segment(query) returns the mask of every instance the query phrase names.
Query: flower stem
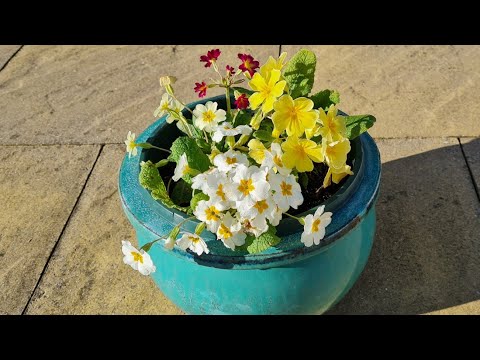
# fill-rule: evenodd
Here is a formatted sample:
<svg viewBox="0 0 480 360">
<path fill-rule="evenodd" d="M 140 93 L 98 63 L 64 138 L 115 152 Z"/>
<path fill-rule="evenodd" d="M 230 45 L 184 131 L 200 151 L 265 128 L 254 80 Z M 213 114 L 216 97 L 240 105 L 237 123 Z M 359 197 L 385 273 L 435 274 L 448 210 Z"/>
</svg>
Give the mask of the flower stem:
<svg viewBox="0 0 480 360">
<path fill-rule="evenodd" d="M 305 222 L 303 218 L 300 218 L 292 215 L 285 212 L 284 214 L 298 221 L 299 221 L 300 224 L 305 225 Z"/>
<path fill-rule="evenodd" d="M 158 147 L 153 145 L 149 143 L 137 143 L 136 146 L 146 149 L 148 149 L 152 148 L 166 152 L 170 154 L 171 152 L 170 150 Z"/>
<path fill-rule="evenodd" d="M 226 90 L 226 96 L 227 112 L 229 114 L 231 114 L 231 110 L 230 95 L 230 89 L 227 85 Z"/>
</svg>

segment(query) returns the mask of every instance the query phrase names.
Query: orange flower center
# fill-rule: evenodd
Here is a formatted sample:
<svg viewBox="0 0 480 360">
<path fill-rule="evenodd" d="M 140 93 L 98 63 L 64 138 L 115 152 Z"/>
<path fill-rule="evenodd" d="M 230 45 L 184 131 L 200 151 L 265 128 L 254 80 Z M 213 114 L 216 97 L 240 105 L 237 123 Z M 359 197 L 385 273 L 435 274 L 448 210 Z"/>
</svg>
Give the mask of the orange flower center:
<svg viewBox="0 0 480 360">
<path fill-rule="evenodd" d="M 241 180 L 240 181 L 240 185 L 238 186 L 238 190 L 245 196 L 246 196 L 252 191 L 256 188 L 253 186 L 252 179 L 245 180 L 243 179 Z"/>
<path fill-rule="evenodd" d="M 218 231 L 221 238 L 226 239 L 232 237 L 232 234 L 228 227 L 227 227 L 223 224 L 221 224 Z"/>
<path fill-rule="evenodd" d="M 261 214 L 269 207 L 266 201 L 267 200 L 263 200 L 256 202 L 256 204 L 254 206 L 258 211 Z"/>
<path fill-rule="evenodd" d="M 223 200 L 221 201 L 225 201 L 226 200 L 225 193 L 223 190 L 223 184 L 219 184 L 218 189 L 217 187 L 216 195 L 220 197 Z"/>
<path fill-rule="evenodd" d="M 282 193 L 283 196 L 291 196 L 292 194 L 292 185 L 287 183 L 284 181 L 283 181 L 280 186 Z"/>
<path fill-rule="evenodd" d="M 215 206 L 211 206 L 205 210 L 207 221 L 218 221 L 219 219 L 219 215 L 218 217 L 219 211 Z"/>
<path fill-rule="evenodd" d="M 318 232 L 319 230 L 319 226 L 321 222 L 321 220 L 320 219 L 316 219 L 312 224 L 311 230 L 313 234 L 313 232 Z"/>
<path fill-rule="evenodd" d="M 237 159 L 233 157 L 231 158 L 232 157 L 227 157 L 226 160 L 227 164 L 231 165 L 237 163 Z"/>
</svg>

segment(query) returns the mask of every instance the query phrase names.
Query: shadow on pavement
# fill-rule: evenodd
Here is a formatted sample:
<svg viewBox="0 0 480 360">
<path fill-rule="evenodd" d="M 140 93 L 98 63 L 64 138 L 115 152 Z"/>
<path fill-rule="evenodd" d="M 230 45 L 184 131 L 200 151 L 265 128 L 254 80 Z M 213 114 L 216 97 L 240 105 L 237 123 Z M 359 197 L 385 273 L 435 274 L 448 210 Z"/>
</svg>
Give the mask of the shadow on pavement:
<svg viewBox="0 0 480 360">
<path fill-rule="evenodd" d="M 369 261 L 359 280 L 345 297 L 329 314 L 415 314 L 429 312 L 466 303 L 480 299 L 480 205 L 459 146 L 449 146 L 384 163 L 382 167 L 382 182 L 377 208 L 377 233 Z M 466 150 L 478 146 L 479 138 L 463 146 Z"/>
</svg>

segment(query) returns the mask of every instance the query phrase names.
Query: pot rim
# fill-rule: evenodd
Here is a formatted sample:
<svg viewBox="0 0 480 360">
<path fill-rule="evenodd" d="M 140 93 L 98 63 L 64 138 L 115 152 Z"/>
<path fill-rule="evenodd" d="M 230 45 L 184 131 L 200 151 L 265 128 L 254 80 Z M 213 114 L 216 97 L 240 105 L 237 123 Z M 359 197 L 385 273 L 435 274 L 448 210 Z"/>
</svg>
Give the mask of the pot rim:
<svg viewBox="0 0 480 360">
<path fill-rule="evenodd" d="M 234 252 L 221 245 L 218 252 L 212 250 L 211 246 L 218 243 L 214 235 L 209 232 L 213 237 L 205 239 L 211 251 L 208 255 L 197 256 L 189 251 L 184 251 L 176 247 L 171 251 L 173 255 L 183 257 L 190 261 L 194 261 L 201 265 L 225 268 L 260 268 L 273 261 L 288 261 L 295 258 L 309 256 L 322 252 L 331 246 L 340 238 L 358 225 L 362 218 L 374 204 L 378 194 L 381 170 L 380 156 L 376 144 L 367 132 L 351 142 L 357 141 L 357 147 L 354 167 L 354 173 L 338 190 L 336 194 L 323 203 L 301 214 L 303 216 L 314 212 L 318 206 L 325 205 L 325 211 L 333 211 L 332 222 L 326 229 L 326 235 L 319 244 L 307 248 L 300 241 L 300 233 L 279 234 L 283 238 L 280 244 L 261 253 L 253 254 Z M 168 208 L 160 202 L 153 199 L 148 191 L 139 184 L 138 177 L 142 155 L 145 149 L 140 149 L 139 154 L 134 157 L 125 156 L 120 169 L 118 181 L 119 191 L 122 206 L 129 216 L 151 232 L 159 237 L 168 232 L 165 228 L 164 222 L 170 222 L 171 228 L 189 216 L 182 212 Z M 137 142 L 145 142 L 166 125 L 165 116 L 156 121 L 138 136 Z M 224 96 L 218 96 L 187 104 L 192 110 L 196 105 L 210 101 L 221 101 Z M 184 222 L 183 230 L 193 232 L 199 221 L 195 219 Z"/>
</svg>

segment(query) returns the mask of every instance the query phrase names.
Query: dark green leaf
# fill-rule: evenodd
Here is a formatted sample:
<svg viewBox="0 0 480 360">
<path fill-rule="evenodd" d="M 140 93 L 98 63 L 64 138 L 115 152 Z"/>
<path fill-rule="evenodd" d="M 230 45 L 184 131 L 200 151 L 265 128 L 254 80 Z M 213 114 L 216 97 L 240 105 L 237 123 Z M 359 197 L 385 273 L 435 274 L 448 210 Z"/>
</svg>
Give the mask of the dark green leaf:
<svg viewBox="0 0 480 360">
<path fill-rule="evenodd" d="M 299 97 L 306 96 L 309 94 L 313 87 L 316 62 L 316 57 L 314 53 L 306 49 L 302 49 L 293 56 L 285 66 L 284 77 L 287 82 L 289 88 L 290 94 L 294 99 Z"/>
<path fill-rule="evenodd" d="M 376 120 L 374 116 L 370 115 L 359 115 L 355 116 L 345 116 L 346 132 L 346 137 L 351 140 L 355 138 L 365 132 L 371 127 L 373 126 Z"/>
<path fill-rule="evenodd" d="M 340 101 L 340 96 L 338 92 L 334 90 L 325 89 L 311 96 L 310 98 L 314 103 L 314 108 L 317 109 L 322 108 L 325 110 L 329 108 L 331 104 L 338 104 Z"/>
<path fill-rule="evenodd" d="M 270 132 L 266 130 L 258 130 L 253 133 L 253 135 L 254 137 L 260 140 L 270 142 L 274 140 L 275 139 L 272 135 L 271 130 Z"/>
<path fill-rule="evenodd" d="M 235 119 L 234 123 L 234 127 L 236 127 L 240 125 L 249 125 L 252 117 L 253 115 L 251 111 L 244 110 L 240 110 L 236 116 Z"/>
<path fill-rule="evenodd" d="M 252 90 L 241 87 L 234 87 L 232 88 L 234 91 L 238 91 L 241 94 L 246 94 L 248 96 L 252 95 L 255 92 L 253 91 Z"/>
<path fill-rule="evenodd" d="M 172 190 L 171 197 L 172 200 L 175 204 L 180 205 L 187 205 L 189 204 L 191 199 L 192 199 L 192 190 L 191 186 L 182 179 L 180 179 L 175 185 Z"/>
</svg>

